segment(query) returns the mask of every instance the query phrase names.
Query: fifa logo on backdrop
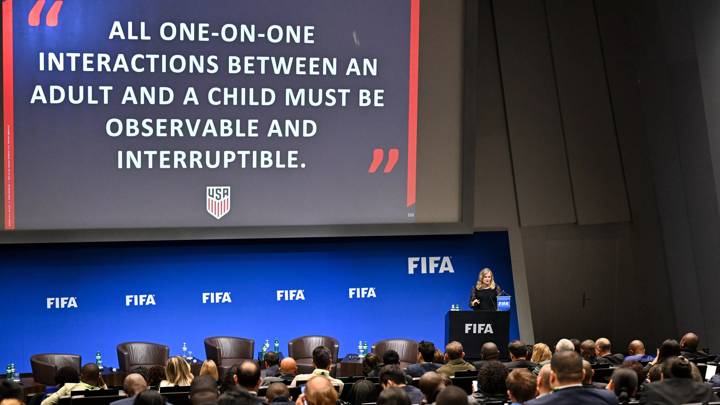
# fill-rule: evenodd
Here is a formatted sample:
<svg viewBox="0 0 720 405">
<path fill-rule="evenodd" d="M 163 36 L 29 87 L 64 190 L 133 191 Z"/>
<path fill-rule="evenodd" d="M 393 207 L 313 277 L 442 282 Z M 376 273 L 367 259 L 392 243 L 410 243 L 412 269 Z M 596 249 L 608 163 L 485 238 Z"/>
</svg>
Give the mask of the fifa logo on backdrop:
<svg viewBox="0 0 720 405">
<path fill-rule="evenodd" d="M 492 329 L 492 324 L 474 323 L 465 323 L 465 334 L 494 334 L 493 327 Z"/>
<path fill-rule="evenodd" d="M 364 287 L 360 288 L 348 288 L 348 298 L 351 299 L 374 298 L 377 298 L 375 288 L 371 287 Z"/>
<path fill-rule="evenodd" d="M 408 257 L 408 274 L 415 274 L 418 269 L 420 274 L 431 274 L 454 273 L 454 269 L 451 261 L 450 256 L 435 256 L 433 257 Z"/>
<path fill-rule="evenodd" d="M 143 306 L 156 305 L 155 294 L 142 294 L 138 295 L 126 295 L 125 300 L 125 306 Z"/>
<path fill-rule="evenodd" d="M 292 301 L 305 300 L 304 290 L 277 290 L 276 295 L 278 301 Z"/>
<path fill-rule="evenodd" d="M 77 297 L 46 297 L 46 305 L 47 309 L 61 309 L 78 308 Z"/>
<path fill-rule="evenodd" d="M 217 304 L 232 303 L 230 292 L 202 292 L 202 303 L 205 304 L 209 303 L 212 304 Z"/>
</svg>

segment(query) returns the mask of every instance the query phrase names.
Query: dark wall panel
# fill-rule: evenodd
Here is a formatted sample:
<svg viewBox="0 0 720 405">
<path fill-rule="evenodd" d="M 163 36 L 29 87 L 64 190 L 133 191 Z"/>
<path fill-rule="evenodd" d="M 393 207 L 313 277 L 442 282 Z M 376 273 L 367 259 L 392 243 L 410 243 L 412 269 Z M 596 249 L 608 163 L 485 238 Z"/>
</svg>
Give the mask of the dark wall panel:
<svg viewBox="0 0 720 405">
<path fill-rule="evenodd" d="M 547 0 L 546 4 L 552 52 L 555 65 L 557 83 L 578 224 L 596 224 L 628 221 L 630 217 L 612 110 L 608 90 L 594 7 L 592 0 Z"/>
</svg>

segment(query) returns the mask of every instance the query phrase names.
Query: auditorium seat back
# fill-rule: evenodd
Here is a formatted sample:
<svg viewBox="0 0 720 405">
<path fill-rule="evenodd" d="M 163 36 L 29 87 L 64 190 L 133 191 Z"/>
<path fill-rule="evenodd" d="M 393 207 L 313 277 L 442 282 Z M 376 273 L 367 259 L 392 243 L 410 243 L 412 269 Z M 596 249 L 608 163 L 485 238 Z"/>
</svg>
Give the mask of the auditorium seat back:
<svg viewBox="0 0 720 405">
<path fill-rule="evenodd" d="M 304 336 L 293 339 L 288 342 L 288 355 L 296 360 L 298 367 L 298 372 L 301 373 L 312 371 L 312 353 L 315 348 L 319 346 L 325 346 L 330 349 L 332 357 L 332 363 L 336 363 L 338 361 L 339 343 L 337 339 L 327 336 L 317 336 Z"/>
<path fill-rule="evenodd" d="M 66 366 L 72 367 L 80 373 L 81 361 L 81 356 L 73 354 L 37 354 L 32 356 L 30 360 L 33 378 L 37 382 L 49 386 L 56 386 L 55 377 L 57 370 Z"/>
<path fill-rule="evenodd" d="M 418 344 L 415 340 L 409 339 L 401 339 L 397 338 L 395 339 L 387 339 L 376 342 L 372 345 L 372 352 L 379 356 L 381 360 L 384 353 L 389 350 L 395 350 L 399 355 L 400 361 L 400 365 L 404 368 L 409 365 L 417 363 L 418 349 Z"/>
<path fill-rule="evenodd" d="M 215 362 L 220 372 L 221 376 L 234 365 L 239 364 L 245 360 L 254 360 L 254 339 L 226 336 L 217 336 L 215 337 L 209 337 L 204 340 L 206 358 Z"/>
<path fill-rule="evenodd" d="M 117 345 L 118 364 L 121 370 L 127 372 L 136 367 L 142 367 L 149 368 L 155 366 L 160 366 L 165 367 L 167 363 L 169 355 L 169 350 L 168 346 L 156 343 L 140 342 L 126 342 Z"/>
</svg>

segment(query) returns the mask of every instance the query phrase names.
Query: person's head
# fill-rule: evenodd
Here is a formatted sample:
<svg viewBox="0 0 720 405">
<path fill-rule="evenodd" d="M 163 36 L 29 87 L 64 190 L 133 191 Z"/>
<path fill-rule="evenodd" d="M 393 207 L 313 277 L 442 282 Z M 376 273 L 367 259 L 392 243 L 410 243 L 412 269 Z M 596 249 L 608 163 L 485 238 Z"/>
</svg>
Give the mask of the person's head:
<svg viewBox="0 0 720 405">
<path fill-rule="evenodd" d="M 324 376 L 316 376 L 307 381 L 304 397 L 309 405 L 336 405 L 338 398 L 337 392 L 328 378 Z"/>
<path fill-rule="evenodd" d="M 495 289 L 497 285 L 495 284 L 493 272 L 489 268 L 485 268 L 480 271 L 476 285 L 476 289 L 484 289 L 488 288 Z"/>
<path fill-rule="evenodd" d="M 692 370 L 691 363 L 686 358 L 682 357 L 672 357 L 667 359 L 663 362 L 662 371 L 662 379 L 675 378 L 679 378 L 692 379 Z"/>
<path fill-rule="evenodd" d="M 67 383 L 80 383 L 80 377 L 79 373 L 75 367 L 69 366 L 64 366 L 59 368 L 56 372 L 55 377 L 55 382 L 59 387 Z"/>
<path fill-rule="evenodd" d="M 496 344 L 492 342 L 485 342 L 481 347 L 481 356 L 482 360 L 490 361 L 494 360 L 498 360 L 500 356 L 500 351 Z"/>
<path fill-rule="evenodd" d="M 567 351 L 575 351 L 575 347 L 573 343 L 568 339 L 563 338 L 559 340 L 556 344 L 555 349 L 555 353 L 557 353 Z"/>
<path fill-rule="evenodd" d="M 276 398 L 284 398 L 289 401 L 290 399 L 290 393 L 288 389 L 286 384 L 278 382 L 276 382 L 269 385 L 266 392 L 266 398 L 268 403 L 272 402 Z"/>
<path fill-rule="evenodd" d="M 243 389 L 232 389 L 227 391 L 220 396 L 217 401 L 217 405 L 257 405 L 258 403 L 257 398 L 245 390 Z"/>
<path fill-rule="evenodd" d="M 422 341 L 418 344 L 418 362 L 434 362 L 435 346 L 432 342 Z"/>
<path fill-rule="evenodd" d="M 636 394 L 638 387 L 638 383 L 637 374 L 632 369 L 621 367 L 615 370 L 612 375 L 610 381 L 606 387 L 608 390 L 613 391 L 621 403 L 626 402 Z"/>
<path fill-rule="evenodd" d="M 555 388 L 572 384 L 581 384 L 583 379 L 583 366 L 582 359 L 578 354 L 573 351 L 566 351 L 553 354 L 550 365 L 552 371 L 551 378 L 551 385 Z"/>
<path fill-rule="evenodd" d="M 147 375 L 146 379 L 148 386 L 157 387 L 159 386 L 160 382 L 166 379 L 165 371 L 165 367 L 160 366 L 156 365 L 151 367 L 146 371 Z"/>
<path fill-rule="evenodd" d="M 698 367 L 694 362 L 690 362 L 692 379 L 696 382 L 701 383 L 705 382 L 703 376 Z"/>
<path fill-rule="evenodd" d="M 82 382 L 94 386 L 99 387 L 104 385 L 101 375 L 99 367 L 94 363 L 87 363 L 82 367 L 81 372 L 80 378 Z"/>
<path fill-rule="evenodd" d="M 582 359 L 583 365 L 583 379 L 582 384 L 585 385 L 590 385 L 592 384 L 592 380 L 594 373 L 591 363 L 589 361 Z"/>
<path fill-rule="evenodd" d="M 589 360 L 595 357 L 595 341 L 594 341 L 590 339 L 585 339 L 587 340 L 582 341 L 580 345 L 581 356 L 586 360 Z"/>
<path fill-rule="evenodd" d="M 219 372 L 216 363 L 212 360 L 207 360 L 203 362 L 199 375 L 202 376 L 208 375 L 209 376 L 216 381 L 219 381 Z"/>
<path fill-rule="evenodd" d="M 443 352 L 438 348 L 436 348 L 434 356 L 434 362 L 440 364 L 444 363 L 445 361 L 445 357 Z"/>
<path fill-rule="evenodd" d="M 631 355 L 645 355 L 645 347 L 643 342 L 639 340 L 634 340 L 629 343 L 628 348 L 628 354 Z"/>
<path fill-rule="evenodd" d="M 398 352 L 394 350 L 391 349 L 386 351 L 383 354 L 383 364 L 386 365 L 399 365 L 400 363 L 400 358 Z"/>
<path fill-rule="evenodd" d="M 468 405 L 468 396 L 466 392 L 462 389 L 455 386 L 448 386 L 439 393 L 436 400 L 436 405 Z"/>
<path fill-rule="evenodd" d="M 658 356 L 657 363 L 660 363 L 669 358 L 674 357 L 680 356 L 681 352 L 681 346 L 676 340 L 672 339 L 666 339 L 661 345 L 658 352 Z"/>
<path fill-rule="evenodd" d="M 235 376 L 235 384 L 249 391 L 256 391 L 261 382 L 261 374 L 260 369 L 256 363 L 250 360 L 244 360 L 237 368 Z"/>
<path fill-rule="evenodd" d="M 507 389 L 505 382 L 508 375 L 508 369 L 503 364 L 498 361 L 490 361 L 483 364 L 478 371 L 477 379 L 478 383 L 478 389 L 488 395 L 503 395 L 506 393 Z"/>
<path fill-rule="evenodd" d="M 279 365 L 279 357 L 277 353 L 273 352 L 267 352 L 264 357 L 264 364 L 266 368 L 272 367 L 278 365 Z"/>
<path fill-rule="evenodd" d="M 363 373 L 366 376 L 370 374 L 370 373 L 378 368 L 380 363 L 380 359 L 377 355 L 373 353 L 369 353 L 364 357 L 362 361 Z"/>
<path fill-rule="evenodd" d="M 648 371 L 647 379 L 651 382 L 661 381 L 662 379 L 662 364 L 654 364 Z"/>
<path fill-rule="evenodd" d="M 682 336 L 680 343 L 681 349 L 683 349 L 692 352 L 696 352 L 699 346 L 699 337 L 695 333 L 689 332 Z"/>
<path fill-rule="evenodd" d="M 316 368 L 320 369 L 329 370 L 332 362 L 332 356 L 329 348 L 323 346 L 319 346 L 314 349 L 312 353 L 313 363 Z"/>
<path fill-rule="evenodd" d="M 207 375 L 201 375 L 193 380 L 190 387 L 190 400 L 193 405 L 211 404 L 217 402 L 219 395 L 217 385 L 217 380 L 210 375 L 206 374 Z"/>
<path fill-rule="evenodd" d="M 166 405 L 166 399 L 156 391 L 152 390 L 146 390 L 136 396 L 133 405 Z"/>
<path fill-rule="evenodd" d="M 295 375 L 297 372 L 297 364 L 294 358 L 290 357 L 285 357 L 280 363 L 279 371 L 283 374 Z"/>
<path fill-rule="evenodd" d="M 3 379 L 0 383 L 0 400 L 4 404 L 16 405 L 25 403 L 25 397 L 22 386 L 15 382 L 7 379 Z"/>
<path fill-rule="evenodd" d="M 579 354 L 581 354 L 580 345 L 581 343 L 579 339 L 574 338 L 570 339 L 570 340 L 574 346 L 574 351 L 578 353 Z"/>
<path fill-rule="evenodd" d="M 227 371 L 223 373 L 220 390 L 221 393 L 226 393 L 233 389 L 237 386 L 236 379 L 236 375 L 238 371 L 239 364 L 234 364 L 236 365 L 231 366 Z M 232 399 L 226 399 L 229 401 Z"/>
<path fill-rule="evenodd" d="M 386 365 L 381 368 L 379 374 L 379 379 L 380 383 L 384 388 L 396 386 L 400 386 L 405 385 L 406 381 L 405 375 L 402 369 L 399 365 Z"/>
<path fill-rule="evenodd" d="M 552 392 L 551 378 L 552 372 L 550 364 L 545 364 L 540 370 L 538 374 L 536 383 L 538 394 L 543 395 Z"/>
<path fill-rule="evenodd" d="M 531 361 L 535 363 L 540 363 L 551 359 L 552 354 L 549 348 L 546 344 L 542 343 L 536 343 L 533 347 L 532 358 L 531 356 Z"/>
<path fill-rule="evenodd" d="M 646 373 L 642 364 L 638 361 L 623 361 L 622 367 L 630 369 L 634 371 L 637 375 L 638 385 L 640 385 L 645 381 L 646 377 Z"/>
<path fill-rule="evenodd" d="M 595 342 L 595 352 L 596 356 L 601 357 L 606 355 L 611 354 L 611 342 L 606 338 L 598 338 Z"/>
<path fill-rule="evenodd" d="M 179 356 L 174 356 L 169 359 L 165 369 L 166 377 L 167 381 L 177 386 L 190 386 L 191 383 L 194 377 L 189 364 L 185 359 Z"/>
<path fill-rule="evenodd" d="M 407 393 L 403 389 L 395 387 L 390 387 L 383 390 L 380 394 L 377 399 L 377 405 L 410 405 L 411 402 Z"/>
<path fill-rule="evenodd" d="M 527 347 L 525 343 L 519 340 L 515 340 L 510 342 L 508 346 L 508 350 L 510 357 L 511 361 L 524 360 L 527 356 L 528 351 Z"/>
<path fill-rule="evenodd" d="M 446 350 L 445 354 L 446 360 L 453 360 L 460 359 L 464 357 L 464 351 L 463 347 L 461 343 L 456 341 L 452 341 L 446 345 Z"/>
<path fill-rule="evenodd" d="M 523 403 L 532 399 L 535 397 L 536 389 L 536 378 L 528 369 L 513 369 L 508 375 L 506 379 L 507 393 L 512 403 Z"/>
<path fill-rule="evenodd" d="M 146 390 L 147 390 L 148 386 L 146 381 L 142 375 L 135 373 L 131 373 L 126 376 L 123 383 L 123 389 L 128 396 L 131 397 L 136 395 Z"/>
<path fill-rule="evenodd" d="M 431 371 L 423 374 L 419 379 L 418 386 L 421 391 L 424 395 L 426 400 L 425 402 L 428 404 L 434 403 L 439 392 L 444 389 L 446 385 L 443 376 L 433 371 Z"/>
</svg>

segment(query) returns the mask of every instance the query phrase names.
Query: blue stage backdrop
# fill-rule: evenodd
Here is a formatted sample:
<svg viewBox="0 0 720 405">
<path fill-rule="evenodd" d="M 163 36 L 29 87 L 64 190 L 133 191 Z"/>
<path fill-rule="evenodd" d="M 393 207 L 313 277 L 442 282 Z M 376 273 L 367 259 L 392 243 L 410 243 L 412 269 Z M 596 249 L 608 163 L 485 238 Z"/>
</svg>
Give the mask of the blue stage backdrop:
<svg viewBox="0 0 720 405">
<path fill-rule="evenodd" d="M 487 232 L 464 236 L 386 238 L 310 239 L 262 241 L 227 241 L 110 245 L 104 244 L 1 246 L 3 277 L 0 290 L 3 301 L 3 343 L 0 347 L 0 365 L 15 362 L 22 373 L 30 370 L 29 357 L 36 353 L 81 353 L 84 362 L 94 361 L 95 351 L 101 351 L 105 365 L 117 367 L 116 344 L 127 341 L 148 341 L 168 344 L 172 355 L 178 354 L 184 341 L 198 358 L 204 358 L 204 337 L 226 335 L 255 338 L 257 352 L 265 339 L 279 338 L 284 353 L 289 339 L 308 334 L 325 334 L 339 338 L 341 355 L 357 352 L 358 340 L 374 341 L 395 337 L 430 340 L 440 346 L 444 344 L 444 316 L 453 303 L 467 309 L 469 293 L 481 267 L 491 266 L 501 287 L 514 296 L 508 239 L 506 232 Z M 517 315 L 513 304 L 510 338 L 518 338 Z"/>
</svg>

